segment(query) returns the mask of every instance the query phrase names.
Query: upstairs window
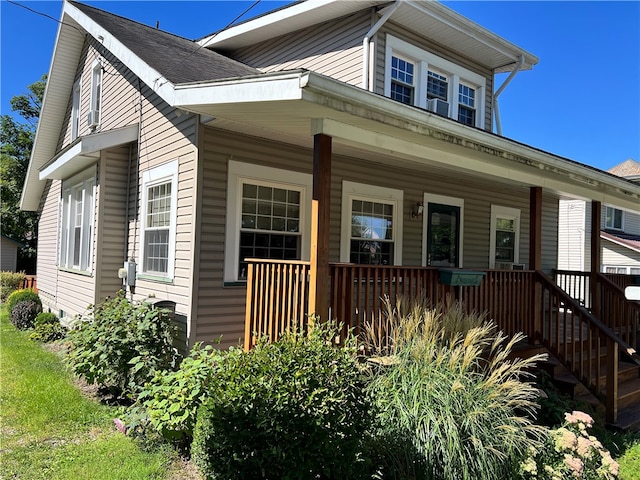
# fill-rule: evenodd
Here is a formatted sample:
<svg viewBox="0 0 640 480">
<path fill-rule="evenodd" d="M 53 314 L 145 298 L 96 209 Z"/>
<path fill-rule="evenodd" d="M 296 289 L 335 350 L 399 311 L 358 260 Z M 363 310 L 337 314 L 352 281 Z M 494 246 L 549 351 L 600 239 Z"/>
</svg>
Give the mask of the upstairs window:
<svg viewBox="0 0 640 480">
<path fill-rule="evenodd" d="M 475 89 L 461 83 L 459 84 L 458 107 L 458 121 L 467 125 L 476 126 L 476 112 L 475 93 Z"/>
<path fill-rule="evenodd" d="M 605 228 L 610 229 L 619 230 L 623 230 L 623 212 L 622 210 L 607 206 L 605 215 Z"/>
<path fill-rule="evenodd" d="M 414 94 L 414 64 L 399 57 L 393 56 L 392 58 L 391 71 L 391 91 L 390 95 L 392 99 L 399 101 L 406 104 L 413 104 Z"/>
<path fill-rule="evenodd" d="M 85 172 L 63 182 L 61 204 L 61 229 L 59 255 L 59 267 L 84 272 L 91 272 L 91 256 L 93 239 L 92 235 L 94 220 L 94 206 L 95 168 Z"/>
<path fill-rule="evenodd" d="M 102 83 L 103 76 L 102 69 L 102 64 L 98 61 L 93 63 L 92 72 L 91 97 L 91 109 L 89 113 L 88 124 L 90 128 L 95 128 L 99 125 L 101 117 L 101 105 Z"/>
<path fill-rule="evenodd" d="M 80 111 L 80 102 L 81 90 L 80 79 L 73 84 L 72 101 L 71 124 L 71 141 L 73 141 L 78 137 L 79 133 Z"/>
<path fill-rule="evenodd" d="M 483 128 L 486 84 L 487 78 L 452 62 L 390 35 L 387 34 L 384 94 L 392 99 L 452 118 L 467 125 Z"/>
<path fill-rule="evenodd" d="M 177 183 L 178 161 L 174 161 L 143 172 L 143 187 L 141 251 L 141 272 L 152 277 L 167 279 L 172 279 L 175 259 L 175 243 L 177 200 Z"/>
</svg>

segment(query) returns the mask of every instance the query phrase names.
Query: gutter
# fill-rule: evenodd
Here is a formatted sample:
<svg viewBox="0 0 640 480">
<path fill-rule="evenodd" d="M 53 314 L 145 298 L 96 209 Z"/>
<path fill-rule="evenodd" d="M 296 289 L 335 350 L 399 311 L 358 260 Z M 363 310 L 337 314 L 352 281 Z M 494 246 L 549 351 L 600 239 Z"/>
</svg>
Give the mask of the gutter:
<svg viewBox="0 0 640 480">
<path fill-rule="evenodd" d="M 502 136 L 502 128 L 499 109 L 498 100 L 499 95 L 503 92 L 506 87 L 513 79 L 516 75 L 521 69 L 525 61 L 524 55 L 521 55 L 516 65 L 507 78 L 499 88 L 494 94 L 493 99 L 493 115 L 495 120 L 496 126 L 496 131 L 498 135 Z"/>
<path fill-rule="evenodd" d="M 366 34 L 363 40 L 363 54 L 362 77 L 362 88 L 369 91 L 373 91 L 373 87 L 369 84 L 370 56 L 370 47 L 371 37 L 375 35 L 380 28 L 386 23 L 393 13 L 397 10 L 401 3 L 401 0 L 396 0 L 389 10 L 380 18 Z"/>
</svg>

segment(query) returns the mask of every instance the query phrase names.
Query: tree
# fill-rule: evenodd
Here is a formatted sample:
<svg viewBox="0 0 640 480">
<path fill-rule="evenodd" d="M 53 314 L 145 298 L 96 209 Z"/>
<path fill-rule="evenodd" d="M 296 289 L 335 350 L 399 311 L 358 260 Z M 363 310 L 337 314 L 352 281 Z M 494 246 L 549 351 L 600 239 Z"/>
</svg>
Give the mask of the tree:
<svg viewBox="0 0 640 480">
<path fill-rule="evenodd" d="M 0 120 L 1 124 L 0 137 L 1 148 L 0 175 L 0 213 L 2 225 L 2 234 L 22 243 L 26 246 L 19 249 L 18 260 L 18 269 L 31 273 L 35 273 L 35 266 L 37 235 L 37 213 L 21 211 L 19 207 L 21 195 L 27 171 L 45 89 L 47 76 L 43 75 L 41 79 L 27 87 L 28 91 L 21 95 L 12 97 L 11 102 L 12 111 L 17 112 L 26 122 L 20 122 L 9 115 L 1 115 Z"/>
</svg>

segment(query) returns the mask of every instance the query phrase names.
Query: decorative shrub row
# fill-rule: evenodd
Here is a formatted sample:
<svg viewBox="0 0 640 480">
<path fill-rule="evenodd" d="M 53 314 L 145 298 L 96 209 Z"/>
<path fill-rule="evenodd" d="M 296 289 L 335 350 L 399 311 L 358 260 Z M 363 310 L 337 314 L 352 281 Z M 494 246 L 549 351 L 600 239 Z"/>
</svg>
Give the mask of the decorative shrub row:
<svg viewBox="0 0 640 480">
<path fill-rule="evenodd" d="M 15 291 L 8 296 L 6 304 L 12 324 L 17 328 L 21 330 L 27 330 L 33 328 L 36 316 L 42 311 L 42 304 L 38 294 L 31 289 L 23 289 Z"/>
<path fill-rule="evenodd" d="M 14 272 L 2 271 L 0 274 L 0 302 L 5 302 L 10 294 L 15 291 L 18 290 L 23 281 L 25 280 L 26 276 L 24 272 Z"/>
<path fill-rule="evenodd" d="M 180 355 L 172 345 L 174 330 L 167 311 L 155 308 L 147 303 L 134 303 L 127 300 L 122 290 L 117 296 L 98 305 L 89 307 L 88 313 L 69 334 L 71 345 L 67 359 L 74 373 L 84 377 L 90 383 L 96 383 L 114 395 L 135 398 L 145 384 L 152 380 L 158 370 L 175 370 Z"/>
<path fill-rule="evenodd" d="M 45 343 L 50 342 L 64 338 L 66 335 L 66 329 L 61 325 L 59 320 L 56 315 L 52 313 L 42 312 L 36 316 L 34 324 L 34 330 L 30 335 L 29 339 L 36 341 Z"/>
</svg>

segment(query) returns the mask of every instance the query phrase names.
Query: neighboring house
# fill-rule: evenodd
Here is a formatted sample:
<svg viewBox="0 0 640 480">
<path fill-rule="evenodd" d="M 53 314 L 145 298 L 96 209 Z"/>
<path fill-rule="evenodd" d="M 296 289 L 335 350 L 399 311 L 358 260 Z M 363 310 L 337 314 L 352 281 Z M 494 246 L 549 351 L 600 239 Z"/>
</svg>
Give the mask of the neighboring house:
<svg viewBox="0 0 640 480">
<path fill-rule="evenodd" d="M 4 235 L 0 235 L 0 271 L 17 272 L 17 261 L 18 249 L 24 246 L 23 244 L 12 239 Z"/>
<path fill-rule="evenodd" d="M 607 273 L 614 273 L 632 275 L 640 275 L 640 202 L 632 209 L 626 209 L 605 203 L 602 207 L 601 216 L 601 260 L 600 271 Z M 572 199 L 561 199 L 559 210 L 559 235 L 558 270 L 568 270 L 589 271 L 591 263 L 591 204 L 582 200 Z M 630 159 L 612 168 L 608 172 L 640 185 L 640 162 Z"/>
<path fill-rule="evenodd" d="M 124 273 L 131 298 L 172 301 L 190 344 L 222 337 L 222 346 L 244 338 L 249 258 L 318 261 L 318 311 L 326 312 L 328 290 L 338 291 L 328 263 L 550 271 L 558 267 L 558 219 L 560 198 L 577 198 L 630 211 L 640 203 L 640 185 L 509 139 L 491 131 L 498 107 L 498 73 L 531 70 L 539 58 L 436 2 L 345 1 L 309 0 L 266 14 L 194 42 L 79 3 L 65 1 L 34 146 L 20 207 L 40 212 L 37 273 L 40 295 L 46 307 L 64 316 L 77 314 L 121 288 Z M 396 278 L 371 280 L 370 285 L 398 283 Z M 319 202 L 318 222 L 312 215 L 312 198 Z M 311 241 L 317 226 L 318 245 Z"/>
</svg>

